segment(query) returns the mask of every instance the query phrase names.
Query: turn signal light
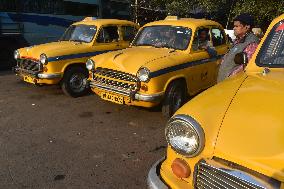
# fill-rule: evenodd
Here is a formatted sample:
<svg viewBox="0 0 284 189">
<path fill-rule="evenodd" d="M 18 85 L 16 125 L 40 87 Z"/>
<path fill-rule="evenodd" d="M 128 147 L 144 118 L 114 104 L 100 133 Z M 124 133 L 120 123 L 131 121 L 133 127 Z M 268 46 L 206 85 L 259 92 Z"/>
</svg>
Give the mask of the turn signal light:
<svg viewBox="0 0 284 189">
<path fill-rule="evenodd" d="M 43 72 L 47 72 L 48 71 L 47 67 L 43 67 Z"/>
<path fill-rule="evenodd" d="M 186 178 L 190 176 L 191 172 L 191 170 L 189 166 L 184 160 L 178 158 L 174 160 L 171 166 L 172 170 L 173 173 L 179 178 Z"/>
<path fill-rule="evenodd" d="M 141 90 L 146 91 L 148 91 L 148 89 L 147 85 L 142 85 L 141 88 Z"/>
</svg>

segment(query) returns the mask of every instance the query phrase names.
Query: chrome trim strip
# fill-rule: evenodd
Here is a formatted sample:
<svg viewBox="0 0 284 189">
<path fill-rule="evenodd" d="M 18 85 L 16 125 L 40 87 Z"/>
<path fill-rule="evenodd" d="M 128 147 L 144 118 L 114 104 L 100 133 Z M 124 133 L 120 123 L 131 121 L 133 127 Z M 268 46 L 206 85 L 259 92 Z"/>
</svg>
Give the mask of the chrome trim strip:
<svg viewBox="0 0 284 189">
<path fill-rule="evenodd" d="M 107 91 L 116 93 L 122 95 L 126 96 L 131 97 L 131 91 L 121 90 L 111 87 L 99 84 L 93 81 L 90 81 L 90 87 L 92 88 L 96 87 L 100 89 L 106 90 Z"/>
<path fill-rule="evenodd" d="M 61 78 L 62 76 L 60 73 L 50 74 L 39 73 L 38 76 L 38 78 L 43 79 L 48 79 Z"/>
<path fill-rule="evenodd" d="M 159 171 L 158 169 L 160 169 L 160 165 L 165 159 L 165 157 L 162 158 L 155 163 L 151 168 L 148 174 L 147 179 L 147 188 L 150 189 L 169 189 L 160 178 L 160 175 L 158 175 Z"/>
<path fill-rule="evenodd" d="M 19 67 L 16 67 L 12 68 L 14 72 L 18 74 L 25 73 L 31 75 L 35 77 L 37 77 L 37 73 L 38 75 L 39 71 L 34 71 L 23 69 Z"/>
<path fill-rule="evenodd" d="M 92 81 L 90 81 L 90 87 L 92 88 L 96 87 L 100 89 L 107 90 L 105 91 L 111 92 L 122 95 L 130 97 L 134 97 L 134 100 L 149 102 L 157 102 L 161 101 L 164 95 L 164 92 L 151 95 L 147 95 L 138 93 L 136 93 L 136 91 L 125 90 L 112 87 L 100 84 L 96 82 Z"/>
<path fill-rule="evenodd" d="M 157 102 L 161 101 L 164 95 L 164 92 L 160 92 L 162 93 L 159 93 L 151 95 L 136 93 L 134 97 L 135 97 L 135 101 L 136 100 L 148 102 Z"/>
<path fill-rule="evenodd" d="M 268 189 L 277 188 L 279 187 L 271 183 L 269 183 L 246 172 L 236 169 L 231 168 L 224 166 L 217 166 L 217 167 L 209 164 L 205 162 L 200 162 L 198 166 L 197 167 L 197 174 L 195 178 L 195 184 L 198 189 L 198 185 L 202 186 L 205 185 L 211 185 L 207 187 L 218 185 L 222 184 L 221 185 L 225 187 L 236 188 L 241 188 Z"/>
</svg>

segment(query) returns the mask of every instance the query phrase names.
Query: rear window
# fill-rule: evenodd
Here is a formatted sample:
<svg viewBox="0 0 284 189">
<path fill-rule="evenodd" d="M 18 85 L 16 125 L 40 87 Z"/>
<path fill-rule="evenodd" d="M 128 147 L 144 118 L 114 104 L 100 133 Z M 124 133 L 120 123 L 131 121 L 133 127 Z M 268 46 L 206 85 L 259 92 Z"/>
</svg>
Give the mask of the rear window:
<svg viewBox="0 0 284 189">
<path fill-rule="evenodd" d="M 259 66 L 266 67 L 284 67 L 284 20 L 282 20 L 273 27 L 261 48 L 256 60 L 256 64 Z"/>
</svg>

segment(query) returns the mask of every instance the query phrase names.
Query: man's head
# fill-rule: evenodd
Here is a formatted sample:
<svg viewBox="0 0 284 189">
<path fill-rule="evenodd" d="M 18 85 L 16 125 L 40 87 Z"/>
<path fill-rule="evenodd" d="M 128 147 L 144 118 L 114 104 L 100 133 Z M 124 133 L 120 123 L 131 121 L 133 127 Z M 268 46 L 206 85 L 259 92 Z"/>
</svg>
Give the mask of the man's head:
<svg viewBox="0 0 284 189">
<path fill-rule="evenodd" d="M 251 32 L 252 29 L 254 25 L 254 20 L 252 16 L 246 13 L 245 13 L 237 16 L 234 20 L 234 32 L 235 36 L 239 37 L 243 37 L 247 32 Z"/>
<path fill-rule="evenodd" d="M 209 34 L 208 36 L 209 30 L 207 29 L 202 29 L 197 32 L 199 32 L 198 36 L 199 34 L 199 38 L 201 41 L 205 41 L 208 40 L 209 36 Z"/>
</svg>

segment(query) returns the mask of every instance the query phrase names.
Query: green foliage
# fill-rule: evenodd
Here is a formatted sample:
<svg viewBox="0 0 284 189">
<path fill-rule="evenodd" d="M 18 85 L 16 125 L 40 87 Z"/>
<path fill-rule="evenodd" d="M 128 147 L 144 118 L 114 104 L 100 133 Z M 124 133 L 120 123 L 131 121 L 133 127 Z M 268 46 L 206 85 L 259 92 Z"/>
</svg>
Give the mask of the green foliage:
<svg viewBox="0 0 284 189">
<path fill-rule="evenodd" d="M 284 12 L 284 1 L 282 0 L 275 0 L 271 1 L 263 0 L 238 0 L 235 5 L 233 11 L 233 13 L 235 16 L 241 13 L 245 12 L 249 13 L 254 16 L 256 21 L 256 25 L 261 26 L 267 23 L 270 23 L 274 18 L 278 16 L 282 13 Z"/>
<path fill-rule="evenodd" d="M 198 11 L 202 10 L 208 14 L 213 19 L 217 20 L 225 26 L 229 17 L 230 24 L 232 22 L 233 18 L 237 15 L 241 13 L 249 13 L 254 16 L 256 21 L 256 25 L 264 28 L 276 17 L 283 13 L 284 13 L 284 0 L 269 0 L 271 1 L 263 0 L 138 0 L 139 7 L 146 7 L 150 8 L 154 10 L 165 10 L 167 11 L 162 13 L 166 14 L 175 15 L 183 17 L 189 17 L 198 10 Z M 135 2 L 135 0 L 131 0 L 133 5 Z M 147 15 L 142 15 L 143 18 L 147 17 Z M 155 12 L 152 14 L 159 14 L 159 12 Z M 149 12 L 146 13 L 149 14 Z"/>
</svg>

